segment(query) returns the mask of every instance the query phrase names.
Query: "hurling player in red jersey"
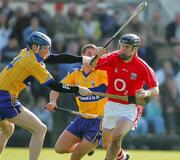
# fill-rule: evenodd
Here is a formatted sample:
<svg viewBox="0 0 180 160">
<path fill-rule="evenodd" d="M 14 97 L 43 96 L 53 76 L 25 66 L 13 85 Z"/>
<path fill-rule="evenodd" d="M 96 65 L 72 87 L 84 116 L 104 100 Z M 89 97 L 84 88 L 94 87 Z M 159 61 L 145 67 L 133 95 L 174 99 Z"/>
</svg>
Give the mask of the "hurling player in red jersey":
<svg viewBox="0 0 180 160">
<path fill-rule="evenodd" d="M 119 50 L 113 52 L 101 57 L 93 63 L 96 65 L 96 69 L 105 70 L 107 71 L 108 79 L 108 84 L 107 93 L 119 95 L 124 96 L 135 96 L 141 99 L 149 97 L 150 98 L 159 94 L 158 82 L 154 72 L 148 65 L 148 64 L 139 57 L 138 56 L 137 51 L 140 45 L 140 39 L 137 35 L 131 34 L 125 34 L 120 38 L 119 43 Z M 105 108 L 103 124 L 103 138 L 104 142 L 107 147 L 106 160 L 112 160 L 116 159 L 121 160 L 127 160 L 129 157 L 125 154 L 121 148 L 122 138 L 133 128 L 137 126 L 137 122 L 141 115 L 144 107 L 132 103 L 114 99 L 109 98 L 106 104 Z M 147 89 L 143 89 L 145 84 Z"/>
</svg>

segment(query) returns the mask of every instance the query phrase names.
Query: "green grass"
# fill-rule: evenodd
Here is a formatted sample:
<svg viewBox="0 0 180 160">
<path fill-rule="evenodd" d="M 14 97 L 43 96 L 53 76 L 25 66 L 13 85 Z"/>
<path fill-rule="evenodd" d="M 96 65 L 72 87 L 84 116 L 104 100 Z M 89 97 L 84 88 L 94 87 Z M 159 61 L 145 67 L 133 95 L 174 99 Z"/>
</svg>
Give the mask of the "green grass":
<svg viewBox="0 0 180 160">
<path fill-rule="evenodd" d="M 128 150 L 131 156 L 130 160 L 180 160 L 180 151 L 156 151 L 138 150 Z M 6 148 L 0 156 L 0 160 L 28 160 L 28 149 L 26 148 Z M 43 147 L 39 160 L 69 160 L 70 154 L 59 155 L 55 153 L 53 149 L 44 149 Z M 103 160 L 105 155 L 105 151 L 103 150 L 96 150 L 95 154 L 94 155 L 90 157 L 86 156 L 82 159 L 84 160 L 88 160 L 92 159 L 97 160 Z"/>
</svg>

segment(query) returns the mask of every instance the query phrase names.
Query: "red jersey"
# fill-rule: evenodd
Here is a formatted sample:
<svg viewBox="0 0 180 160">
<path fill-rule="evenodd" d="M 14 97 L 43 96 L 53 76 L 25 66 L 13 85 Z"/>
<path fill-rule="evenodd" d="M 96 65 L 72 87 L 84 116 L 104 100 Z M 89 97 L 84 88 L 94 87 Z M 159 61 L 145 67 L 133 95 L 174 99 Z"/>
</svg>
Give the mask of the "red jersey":
<svg viewBox="0 0 180 160">
<path fill-rule="evenodd" d="M 152 88 L 158 86 L 158 81 L 152 68 L 148 66 L 148 65 L 145 61 L 140 58 L 139 58 L 136 53 L 133 58 L 130 62 L 125 62 L 120 58 L 121 50 L 118 50 L 111 53 L 106 56 L 99 58 L 96 69 L 105 70 L 107 71 L 108 79 L 108 86 L 107 93 L 120 95 L 122 96 L 126 96 L 126 95 L 130 96 L 134 96 L 136 95 L 136 91 L 142 88 L 146 84 L 147 88 Z M 119 100 L 109 98 L 109 100 L 116 102 L 118 102 L 124 104 L 129 104 L 129 102 L 127 102 Z"/>
</svg>

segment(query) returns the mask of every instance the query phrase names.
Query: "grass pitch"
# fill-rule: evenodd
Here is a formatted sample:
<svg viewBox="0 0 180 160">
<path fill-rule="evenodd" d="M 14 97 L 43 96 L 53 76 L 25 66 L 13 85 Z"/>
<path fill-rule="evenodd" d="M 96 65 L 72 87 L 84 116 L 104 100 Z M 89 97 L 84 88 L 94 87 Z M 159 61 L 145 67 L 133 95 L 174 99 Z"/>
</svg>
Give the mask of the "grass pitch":
<svg viewBox="0 0 180 160">
<path fill-rule="evenodd" d="M 130 160 L 180 160 L 180 151 L 161 151 L 143 150 L 128 150 L 128 151 L 130 154 Z M 0 160 L 28 160 L 28 149 L 26 148 L 6 148 L 0 156 Z M 70 154 L 59 155 L 56 153 L 55 153 L 53 149 L 47 149 L 43 148 L 40 156 L 39 160 L 69 160 L 70 156 Z M 106 151 L 97 149 L 94 155 L 90 156 L 92 157 L 86 156 L 82 159 L 84 160 L 88 160 L 92 159 L 97 160 L 104 160 L 105 154 L 105 152 Z"/>
</svg>

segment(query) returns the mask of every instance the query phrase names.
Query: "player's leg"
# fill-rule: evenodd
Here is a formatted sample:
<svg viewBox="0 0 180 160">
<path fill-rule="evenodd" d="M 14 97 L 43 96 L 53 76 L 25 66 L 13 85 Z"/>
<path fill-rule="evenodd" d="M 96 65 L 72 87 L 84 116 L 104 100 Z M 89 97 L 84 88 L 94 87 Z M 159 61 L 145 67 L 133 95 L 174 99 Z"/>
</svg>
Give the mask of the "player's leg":
<svg viewBox="0 0 180 160">
<path fill-rule="evenodd" d="M 79 128 L 81 132 L 82 134 L 83 132 L 83 140 L 79 143 L 74 151 L 71 156 L 71 160 L 77 160 L 81 159 L 84 155 L 95 149 L 100 142 L 102 138 L 102 133 L 100 129 L 101 123 L 101 119 L 96 118 L 94 119 L 88 119 L 81 117 L 80 120 Z"/>
<path fill-rule="evenodd" d="M 0 122 L 0 153 L 2 152 L 6 145 L 8 140 L 13 133 L 14 131 L 14 124 L 7 121 L 8 120 L 3 120 L 1 121 Z"/>
<path fill-rule="evenodd" d="M 124 105 L 119 103 L 108 101 L 105 107 L 104 117 L 103 122 L 103 128 L 105 128 L 111 130 L 113 129 L 111 137 L 111 141 L 109 145 L 107 150 L 106 155 L 107 160 L 115 159 L 118 155 L 119 152 L 121 155 L 121 145 L 122 139 L 133 126 L 135 124 L 133 123 L 136 118 L 137 120 L 138 111 L 135 105 Z"/>
<path fill-rule="evenodd" d="M 111 138 L 112 130 L 111 130 L 104 128 L 103 129 L 102 135 L 103 143 L 103 148 L 106 150 L 107 149 L 109 144 L 110 144 Z M 124 152 L 122 148 L 121 147 L 116 158 L 116 160 L 121 160 L 122 158 L 123 157 L 124 157 L 126 153 Z"/>
<path fill-rule="evenodd" d="M 117 156 L 121 148 L 121 145 L 123 137 L 132 129 L 133 125 L 133 121 L 126 117 L 121 117 L 117 122 L 116 126 L 113 131 L 112 134 L 112 138 L 109 146 L 108 147 L 106 157 L 107 160 L 114 160 Z M 121 156 L 122 160 L 126 158 L 122 157 Z"/>
<path fill-rule="evenodd" d="M 108 129 L 104 128 L 102 130 L 102 136 L 103 148 L 106 150 L 108 147 L 110 143 L 112 135 L 111 137 L 111 135 L 113 130 L 112 129 Z"/>
<path fill-rule="evenodd" d="M 16 116 L 12 118 L 8 119 L 8 120 L 16 125 L 17 125 L 28 130 L 32 134 L 29 147 L 29 160 L 37 160 L 39 156 L 43 143 L 44 139 L 47 129 L 47 128 L 40 120 L 37 116 L 30 111 L 24 107 L 21 108 L 21 113 L 20 113 Z"/>
<path fill-rule="evenodd" d="M 79 116 L 75 118 L 68 126 L 60 136 L 56 143 L 55 147 L 55 151 L 60 154 L 73 152 L 75 149 L 75 148 L 80 141 L 81 141 L 83 137 L 81 132 L 80 129 L 79 125 L 81 124 L 81 120 L 80 116 Z"/>
<path fill-rule="evenodd" d="M 76 147 L 74 151 L 71 156 L 71 160 L 79 160 L 88 153 L 97 147 L 98 144 L 96 143 L 92 143 L 85 138 L 83 138 L 83 139 Z"/>
<path fill-rule="evenodd" d="M 55 145 L 55 151 L 60 154 L 73 152 L 78 144 L 81 140 L 82 139 L 74 135 L 70 132 L 68 130 L 64 130 L 63 132 L 58 139 Z"/>
</svg>

